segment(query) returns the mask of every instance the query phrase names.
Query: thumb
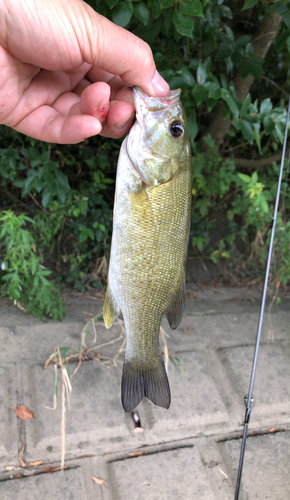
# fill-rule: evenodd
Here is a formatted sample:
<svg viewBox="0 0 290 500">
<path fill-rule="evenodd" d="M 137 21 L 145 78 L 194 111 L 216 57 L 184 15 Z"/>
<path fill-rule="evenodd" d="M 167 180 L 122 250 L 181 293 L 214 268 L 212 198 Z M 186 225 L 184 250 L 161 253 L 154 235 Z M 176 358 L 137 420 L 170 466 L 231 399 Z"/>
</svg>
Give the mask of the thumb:
<svg viewBox="0 0 290 500">
<path fill-rule="evenodd" d="M 139 86 L 147 94 L 153 96 L 166 96 L 169 92 L 169 86 L 157 71 L 151 50 L 148 44 L 130 32 L 114 24 L 110 21 L 96 12 L 88 5 L 84 3 L 83 5 L 86 12 L 86 37 L 79 38 L 79 44 L 85 61 L 112 74 L 120 76 L 125 84 Z"/>
</svg>

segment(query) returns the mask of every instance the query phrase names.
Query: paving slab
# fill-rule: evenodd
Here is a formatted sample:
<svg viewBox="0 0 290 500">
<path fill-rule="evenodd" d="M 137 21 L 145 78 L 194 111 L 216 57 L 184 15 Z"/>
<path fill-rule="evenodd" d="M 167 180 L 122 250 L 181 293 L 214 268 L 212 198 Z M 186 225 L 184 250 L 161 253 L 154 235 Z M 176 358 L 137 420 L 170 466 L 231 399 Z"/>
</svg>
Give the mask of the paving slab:
<svg viewBox="0 0 290 500">
<path fill-rule="evenodd" d="M 100 454 L 103 449 L 110 450 L 127 441 L 129 433 L 120 403 L 119 389 L 113 370 L 101 366 L 94 361 L 84 363 L 72 381 L 73 389 L 71 394 L 70 409 L 66 411 L 66 457 L 70 458 L 85 454 Z M 61 444 L 61 427 L 62 415 L 61 392 L 61 381 L 60 370 L 58 370 L 59 388 L 59 402 L 55 411 L 46 408 L 45 406 L 53 407 L 54 381 L 54 370 L 47 371 L 41 366 L 31 366 L 23 365 L 24 399 L 28 407 L 34 411 L 35 418 L 26 423 L 27 445 L 27 456 L 30 461 L 37 460 L 45 454 L 49 453 L 50 459 L 54 460 L 60 456 Z"/>
<path fill-rule="evenodd" d="M 226 427 L 229 422 L 229 415 L 217 386 L 211 374 L 210 361 L 201 351 L 192 351 L 188 352 L 182 352 L 178 354 L 180 362 L 177 365 L 179 372 L 171 363 L 169 366 L 169 378 L 172 397 L 171 408 L 167 411 L 150 403 L 154 424 L 152 431 L 157 438 L 162 439 L 165 435 L 172 439 L 180 439 L 186 436 L 191 436 L 202 429 Z"/>
<path fill-rule="evenodd" d="M 290 432 L 282 432 L 261 435 L 248 438 L 245 452 L 244 467 L 242 478 L 240 500 L 254 500 L 258 499 L 281 500 L 289 500 L 290 496 Z M 239 459 L 241 439 L 220 443 L 220 448 L 229 466 L 229 473 L 235 479 Z"/>
<path fill-rule="evenodd" d="M 259 293 L 248 289 L 202 288 L 195 286 L 186 304 L 184 319 L 176 331 L 171 331 L 165 319 L 163 325 L 168 333 L 167 346 L 174 363 L 169 362 L 169 376 L 173 403 L 168 411 L 157 407 L 144 398 L 134 414 L 124 414 L 120 400 L 120 387 L 123 353 L 117 358 L 116 365 L 108 369 L 94 360 L 83 362 L 73 378 L 70 410 L 66 408 L 66 464 L 74 468 L 65 471 L 39 474 L 29 463 L 40 460 L 46 465 L 60 465 L 61 447 L 61 376 L 57 368 L 59 402 L 55 412 L 44 407 L 53 405 L 54 383 L 54 368 L 44 370 L 44 363 L 57 347 L 69 347 L 77 352 L 81 344 L 81 333 L 89 316 L 83 312 L 96 314 L 102 306 L 102 300 L 72 296 L 67 307 L 67 316 L 63 322 L 41 321 L 0 300 L 0 498 L 6 500 L 48 498 L 96 500 L 147 499 L 200 499 L 233 500 L 236 473 L 245 408 L 243 399 L 248 389 L 259 313 Z M 259 434 L 248 438 L 241 499 L 270 498 L 274 500 L 290 498 L 287 483 L 289 477 L 290 393 L 290 342 L 289 297 L 285 295 L 279 308 L 276 304 L 265 318 L 254 393 L 255 402 L 249 428 L 250 435 Z M 122 338 L 115 342 L 121 331 L 120 324 L 109 330 L 97 324 L 97 351 L 111 359 L 121 346 Z M 34 412 L 34 419 L 20 421 L 11 409 L 23 403 Z M 6 466 L 19 466 L 18 454 L 22 448 L 27 466 L 10 472 Z M 94 341 L 94 332 L 90 331 L 85 339 L 90 347 Z M 96 484 L 92 476 L 106 480 L 107 484 Z M 251 480 L 256 481 L 256 496 L 252 496 Z M 262 477 L 260 463 L 265 467 L 267 478 Z M 9 480 L 10 475 L 25 477 Z M 69 364 L 71 371 L 78 365 Z"/>
<path fill-rule="evenodd" d="M 18 433 L 16 416 L 12 409 L 17 407 L 17 396 L 15 380 L 15 366 L 0 366 L 0 465 L 8 461 L 17 454 L 18 444 Z"/>
<path fill-rule="evenodd" d="M 252 412 L 252 418 L 258 419 L 277 418 L 284 418 L 289 419 L 290 415 L 290 348 L 289 344 L 281 343 L 270 343 L 265 345 L 260 346 L 254 390 L 253 396 L 255 401 Z M 246 346 L 241 347 L 222 349 L 217 351 L 223 360 L 228 371 L 228 376 L 241 399 L 247 394 L 249 386 L 252 363 L 254 352 L 254 346 Z"/>
<path fill-rule="evenodd" d="M 72 500 L 77 500 L 85 498 L 83 495 L 85 488 L 81 469 L 75 469 L 71 470 L 66 470 L 48 474 L 49 473 L 7 481 L 0 481 L 0 494 L 1 500 L 26 500 L 39 498 L 47 500 L 57 499 Z M 101 495 L 96 497 L 97 500 L 102 499 Z"/>
<path fill-rule="evenodd" d="M 198 452 L 195 447 L 190 447 L 160 452 L 152 455 L 141 456 L 130 459 L 122 460 L 112 463 L 110 473 L 116 477 L 116 482 L 117 490 L 115 493 L 117 500 L 146 500 L 149 498 L 153 500 L 185 500 L 197 498 L 200 500 L 216 500 L 208 480 Z"/>
</svg>

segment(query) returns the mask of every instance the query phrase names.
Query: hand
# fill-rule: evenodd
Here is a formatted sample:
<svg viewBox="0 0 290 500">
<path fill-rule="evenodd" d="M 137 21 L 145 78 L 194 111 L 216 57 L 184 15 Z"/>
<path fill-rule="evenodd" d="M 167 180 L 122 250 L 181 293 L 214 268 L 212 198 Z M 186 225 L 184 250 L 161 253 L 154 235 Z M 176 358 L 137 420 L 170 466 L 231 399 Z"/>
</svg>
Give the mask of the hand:
<svg viewBox="0 0 290 500">
<path fill-rule="evenodd" d="M 131 127 L 134 115 L 131 86 L 136 85 L 149 95 L 168 95 L 169 91 L 168 85 L 157 72 L 149 46 L 137 37 L 98 14 L 89 6 L 81 0 L 9 0 L 0 0 L 0 123 L 37 139 L 50 142 L 74 144 L 96 134 L 117 138 L 126 134 Z"/>
</svg>

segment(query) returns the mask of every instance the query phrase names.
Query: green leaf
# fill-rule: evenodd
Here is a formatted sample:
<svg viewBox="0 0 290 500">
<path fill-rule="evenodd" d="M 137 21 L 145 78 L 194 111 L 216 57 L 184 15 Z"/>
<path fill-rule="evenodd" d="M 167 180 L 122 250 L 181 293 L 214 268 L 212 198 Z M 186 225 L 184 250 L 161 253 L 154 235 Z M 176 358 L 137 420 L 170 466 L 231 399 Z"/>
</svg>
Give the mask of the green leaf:
<svg viewBox="0 0 290 500">
<path fill-rule="evenodd" d="M 258 0 L 245 0 L 244 6 L 243 6 L 242 10 L 244 10 L 254 7 L 258 2 Z"/>
<path fill-rule="evenodd" d="M 224 89 L 221 89 L 222 97 L 228 105 L 231 111 L 232 111 L 236 118 L 239 116 L 239 111 L 238 107 L 233 98 L 230 94 L 228 90 Z"/>
<path fill-rule="evenodd" d="M 191 141 L 195 141 L 194 140 L 197 135 L 198 131 L 198 127 L 196 119 L 196 114 L 194 110 L 190 115 L 187 116 L 187 121 L 189 136 Z"/>
<path fill-rule="evenodd" d="M 261 148 L 260 131 L 260 123 L 255 123 L 254 126 L 254 135 L 260 154 L 262 154 Z"/>
<path fill-rule="evenodd" d="M 249 60 L 249 71 L 256 79 L 260 79 L 263 71 L 262 67 L 263 61 L 263 59 L 259 57 L 255 56 L 251 56 Z"/>
<path fill-rule="evenodd" d="M 290 36 L 290 29 L 279 35 L 277 37 L 275 40 L 275 45 L 276 49 L 278 52 L 282 49 L 287 47 L 287 40 Z"/>
<path fill-rule="evenodd" d="M 154 54 L 154 60 L 156 64 L 157 62 L 157 64 L 163 61 L 164 59 L 164 54 L 160 53 L 162 52 L 158 52 Z"/>
<path fill-rule="evenodd" d="M 286 24 L 287 28 L 290 28 L 290 11 L 289 11 L 285 14 L 283 14 L 282 18 L 284 23 Z"/>
<path fill-rule="evenodd" d="M 273 106 L 270 98 L 265 98 L 261 103 L 260 108 L 260 112 L 263 113 L 268 113 L 272 110 Z"/>
<path fill-rule="evenodd" d="M 244 57 L 241 63 L 240 63 L 238 67 L 241 77 L 244 78 L 250 73 L 250 64 L 248 59 L 244 59 Z"/>
<path fill-rule="evenodd" d="M 161 71 L 160 72 L 161 76 L 167 81 L 173 77 L 175 73 L 174 72 L 173 70 L 169 69 Z"/>
<path fill-rule="evenodd" d="M 187 68 L 188 67 L 183 66 L 177 73 L 181 75 L 184 81 L 187 85 L 192 86 L 196 83 L 195 82 L 194 78 L 191 73 Z"/>
<path fill-rule="evenodd" d="M 218 62 L 220 61 L 224 61 L 225 59 L 231 55 L 232 51 L 230 45 L 226 45 L 225 43 L 222 43 L 219 48 L 214 60 Z"/>
<path fill-rule="evenodd" d="M 207 91 L 205 87 L 199 84 L 195 84 L 195 85 L 192 91 L 192 94 L 196 102 L 197 106 L 198 106 L 205 100 L 207 95 Z"/>
<path fill-rule="evenodd" d="M 251 95 L 248 93 L 242 105 L 240 112 L 241 115 L 245 115 L 248 112 L 251 101 Z"/>
<path fill-rule="evenodd" d="M 243 35 L 239 37 L 236 41 L 236 46 L 238 46 L 242 47 L 248 44 L 251 40 L 251 36 L 249 35 Z"/>
<path fill-rule="evenodd" d="M 205 63 L 199 63 L 197 70 L 197 82 L 202 85 L 206 81 L 208 72 Z"/>
<path fill-rule="evenodd" d="M 56 193 L 59 200 L 62 204 L 64 204 L 66 199 L 66 191 L 62 189 L 63 188 L 59 185 L 57 185 L 56 188 Z"/>
<path fill-rule="evenodd" d="M 89 168 L 93 169 L 96 168 L 96 161 L 93 159 L 86 159 L 85 162 L 89 167 Z"/>
<path fill-rule="evenodd" d="M 192 36 L 194 25 L 194 23 L 192 19 L 181 12 L 179 11 L 175 11 L 173 17 L 173 22 L 178 33 L 179 33 L 184 36 L 187 36 L 191 38 L 194 36 Z"/>
<path fill-rule="evenodd" d="M 112 9 L 118 2 L 118 0 L 106 0 L 106 2 L 110 9 Z"/>
<path fill-rule="evenodd" d="M 227 81 L 224 75 L 222 74 L 220 74 L 221 87 L 224 87 L 222 88 L 227 89 L 228 87 Z"/>
<path fill-rule="evenodd" d="M 261 198 L 261 205 L 265 213 L 268 213 L 269 209 L 269 207 L 267 201 L 266 202 L 265 198 Z"/>
<path fill-rule="evenodd" d="M 253 50 L 254 50 L 253 46 L 251 42 L 250 42 L 246 45 L 245 50 L 245 54 L 249 56 L 253 54 Z"/>
<path fill-rule="evenodd" d="M 142 1 L 135 4 L 134 5 L 134 16 L 145 25 L 148 23 L 149 17 L 149 12 L 146 5 L 143 1 Z"/>
<path fill-rule="evenodd" d="M 236 49 L 231 55 L 231 59 L 234 65 L 238 67 L 239 68 L 241 63 L 242 63 L 244 55 L 242 50 L 240 49 Z"/>
<path fill-rule="evenodd" d="M 218 100 L 211 98 L 207 97 L 206 100 L 206 104 L 208 108 L 208 109 L 210 112 L 213 108 L 218 102 Z"/>
<path fill-rule="evenodd" d="M 133 12 L 133 7 L 132 2 L 123 2 L 117 6 L 113 13 L 113 22 L 118 25 L 122 27 L 124 27 L 128 24 L 131 19 Z"/>
<path fill-rule="evenodd" d="M 268 115 L 264 117 L 263 124 L 265 131 L 266 135 L 268 135 L 273 132 L 273 131 L 275 128 L 275 123 L 271 116 Z"/>
<path fill-rule="evenodd" d="M 247 175 L 242 173 L 238 173 L 238 177 L 246 183 L 250 183 L 251 181 L 251 177 L 250 177 Z"/>
<path fill-rule="evenodd" d="M 232 41 L 235 41 L 235 36 L 232 30 L 229 26 L 225 25 L 225 29 L 229 39 Z"/>
<path fill-rule="evenodd" d="M 203 11 L 202 2 L 198 0 L 184 0 L 178 4 L 179 6 L 180 11 L 187 15 L 193 16 L 196 17 L 204 17 Z"/>
<path fill-rule="evenodd" d="M 160 16 L 161 12 L 161 9 L 160 2 L 159 2 L 155 0 L 151 0 L 148 2 L 148 6 L 149 5 L 154 19 L 156 19 Z"/>
<path fill-rule="evenodd" d="M 276 14 L 281 15 L 282 15 L 287 12 L 287 5 L 281 1 L 277 1 L 279 2 L 275 2 L 271 7 L 271 8 Z"/>
<path fill-rule="evenodd" d="M 213 99 L 217 100 L 220 99 L 221 95 L 221 90 L 218 84 L 213 82 L 207 82 L 205 85 L 205 86 L 208 90 L 208 96 Z"/>
<path fill-rule="evenodd" d="M 42 200 L 42 204 L 45 209 L 49 204 L 52 197 L 52 196 L 51 192 L 47 190 L 45 194 L 43 194 Z"/>
<path fill-rule="evenodd" d="M 257 183 L 258 179 L 258 175 L 256 171 L 252 174 L 251 181 L 253 184 Z"/>
<path fill-rule="evenodd" d="M 208 207 L 212 205 L 211 204 L 210 200 L 206 198 L 202 198 L 202 199 L 197 200 L 196 204 L 196 208 L 198 208 L 201 215 L 203 217 L 206 215 Z"/>
<path fill-rule="evenodd" d="M 167 8 L 172 7 L 175 5 L 175 0 L 159 0 L 160 7 L 163 9 Z M 155 1 L 156 3 L 156 0 Z"/>
<path fill-rule="evenodd" d="M 231 19 L 233 17 L 231 9 L 229 7 L 225 6 L 221 5 L 223 6 L 218 7 L 218 12 L 219 12 L 221 16 Z"/>
<path fill-rule="evenodd" d="M 204 56 L 206 57 L 210 55 L 213 49 L 213 41 L 210 39 L 209 39 L 204 42 L 202 47 L 203 53 Z"/>
<path fill-rule="evenodd" d="M 254 140 L 254 130 L 253 125 L 249 122 L 244 120 L 240 122 L 240 129 L 242 133 L 246 140 L 250 142 L 252 144 Z"/>
</svg>

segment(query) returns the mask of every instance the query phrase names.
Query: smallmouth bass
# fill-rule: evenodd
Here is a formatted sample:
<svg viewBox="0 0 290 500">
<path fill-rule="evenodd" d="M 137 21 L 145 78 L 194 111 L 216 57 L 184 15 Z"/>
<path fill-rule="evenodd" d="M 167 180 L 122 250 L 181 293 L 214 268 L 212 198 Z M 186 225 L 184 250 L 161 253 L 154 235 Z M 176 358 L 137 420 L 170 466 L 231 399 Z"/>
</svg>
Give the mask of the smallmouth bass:
<svg viewBox="0 0 290 500">
<path fill-rule="evenodd" d="M 191 213 L 191 154 L 185 113 L 180 101 L 180 90 L 171 91 L 168 97 L 149 97 L 140 89 L 134 86 L 133 90 L 136 112 L 136 120 L 129 134 L 122 143 L 117 170 L 113 231 L 107 288 L 104 306 L 104 322 L 109 329 L 119 314 L 123 314 L 127 338 L 126 354 L 123 368 L 121 394 L 123 408 L 127 412 L 132 411 L 145 396 L 155 404 L 169 409 L 171 398 L 169 384 L 159 344 L 159 335 L 161 319 L 164 313 L 172 329 L 176 329 L 182 318 L 185 298 L 185 269 Z"/>
</svg>

